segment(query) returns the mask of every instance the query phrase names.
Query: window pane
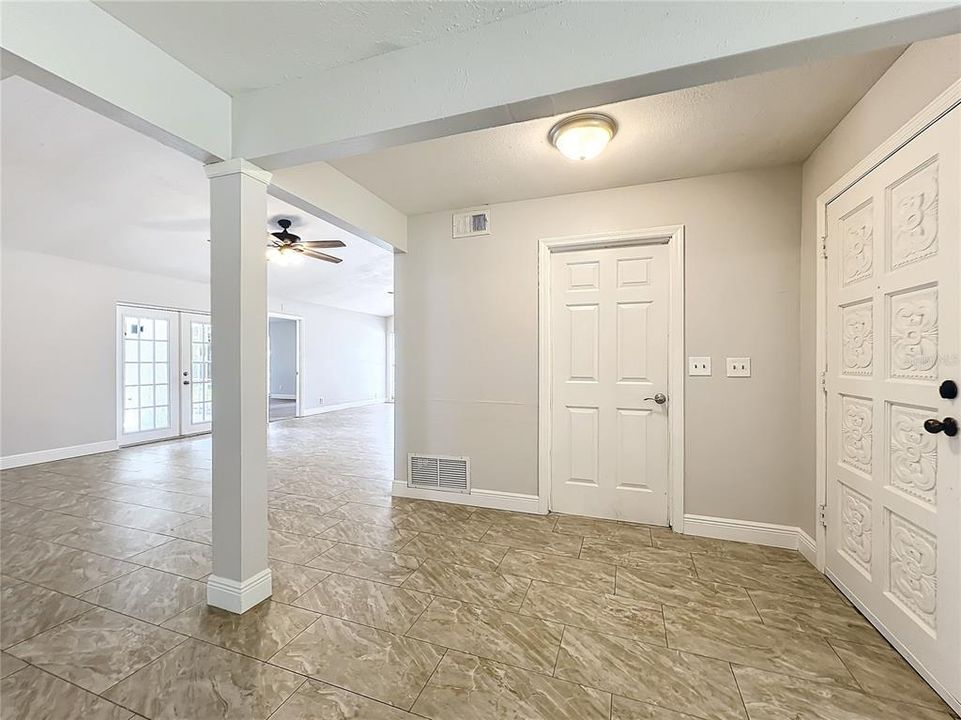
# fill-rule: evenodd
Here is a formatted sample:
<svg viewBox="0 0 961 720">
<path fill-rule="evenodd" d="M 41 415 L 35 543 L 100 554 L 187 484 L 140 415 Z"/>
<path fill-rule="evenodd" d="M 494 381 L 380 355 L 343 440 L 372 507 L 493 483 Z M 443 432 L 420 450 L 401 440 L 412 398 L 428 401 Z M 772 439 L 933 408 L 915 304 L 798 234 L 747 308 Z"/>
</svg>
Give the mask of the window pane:
<svg viewBox="0 0 961 720">
<path fill-rule="evenodd" d="M 141 330 L 141 339 L 152 340 L 154 336 L 154 321 L 149 318 L 140 318 Z"/>
<path fill-rule="evenodd" d="M 212 421 L 212 404 L 213 403 L 209 402 L 204 403 L 204 407 L 205 421 Z"/>
<path fill-rule="evenodd" d="M 194 321 L 191 321 L 191 340 L 194 342 L 203 342 L 203 329 L 202 324 Z"/>
<path fill-rule="evenodd" d="M 124 385 L 129 386 L 138 384 L 138 365 L 135 363 L 125 363 L 124 368 Z"/>
<path fill-rule="evenodd" d="M 154 384 L 154 371 L 152 363 L 140 363 L 140 384 Z"/>
<path fill-rule="evenodd" d="M 158 428 L 165 428 L 169 427 L 169 409 L 166 407 L 159 407 L 155 409 L 155 426 Z"/>
<path fill-rule="evenodd" d="M 125 387 L 124 392 L 124 408 L 127 409 L 135 408 L 139 407 L 139 399 L 138 392 L 136 387 Z"/>
<path fill-rule="evenodd" d="M 169 347 L 167 342 L 158 341 L 154 343 L 154 360 L 157 362 L 169 362 Z"/>
<path fill-rule="evenodd" d="M 192 409 L 192 423 L 199 423 L 204 422 L 204 408 L 203 403 L 192 403 L 191 407 Z"/>
<path fill-rule="evenodd" d="M 212 401 L 212 383 L 208 382 L 204 382 L 204 400 L 208 401 Z"/>
<path fill-rule="evenodd" d="M 137 362 L 139 357 L 138 349 L 139 343 L 135 340 L 124 340 L 124 360 L 127 362 Z"/>
<path fill-rule="evenodd" d="M 136 339 L 139 335 L 139 319 L 124 316 L 124 333 L 125 337 Z"/>
<path fill-rule="evenodd" d="M 153 430 L 155 426 L 154 421 L 154 408 L 142 408 L 140 411 L 140 431 Z"/>
<path fill-rule="evenodd" d="M 204 339 L 208 344 L 211 340 L 211 323 L 204 323 L 203 328 L 204 326 Z"/>
<path fill-rule="evenodd" d="M 192 361 L 197 362 L 204 360 L 203 348 L 203 344 L 196 344 L 192 343 L 191 346 L 192 357 Z"/>
<path fill-rule="evenodd" d="M 161 406 L 166 406 L 169 404 L 168 389 L 168 385 L 158 385 L 155 386 L 155 392 L 154 396 L 156 405 Z"/>
<path fill-rule="evenodd" d="M 201 402 L 204 400 L 203 393 L 203 384 L 193 383 L 191 391 L 191 397 L 193 402 Z"/>
<path fill-rule="evenodd" d="M 168 333 L 168 320 L 156 320 L 154 327 L 154 337 L 158 340 L 166 340 L 169 338 Z"/>
<path fill-rule="evenodd" d="M 203 363 L 196 362 L 192 364 L 192 375 L 194 381 L 201 381 L 204 379 L 203 370 Z"/>
<path fill-rule="evenodd" d="M 140 362 L 151 362 L 153 359 L 153 341 L 142 341 L 139 343 L 140 347 L 139 351 L 140 357 L 139 356 Z"/>
<path fill-rule="evenodd" d="M 132 409 L 124 411 L 124 416 L 123 429 L 125 433 L 137 432 L 139 428 L 139 411 L 136 409 Z"/>
<path fill-rule="evenodd" d="M 169 378 L 168 374 L 169 370 L 169 365 L 162 363 L 155 364 L 154 382 L 159 384 L 162 383 L 169 383 Z"/>
<path fill-rule="evenodd" d="M 154 406 L 154 386 L 150 385 L 146 385 L 140 387 L 140 406 L 145 407 Z"/>
</svg>

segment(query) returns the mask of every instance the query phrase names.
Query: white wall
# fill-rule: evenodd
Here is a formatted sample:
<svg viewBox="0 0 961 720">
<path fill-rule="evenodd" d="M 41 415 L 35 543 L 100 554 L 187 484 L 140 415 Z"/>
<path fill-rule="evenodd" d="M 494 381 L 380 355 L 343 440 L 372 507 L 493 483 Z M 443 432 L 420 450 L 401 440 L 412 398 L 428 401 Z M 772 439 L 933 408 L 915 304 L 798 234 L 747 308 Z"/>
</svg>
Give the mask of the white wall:
<svg viewBox="0 0 961 720">
<path fill-rule="evenodd" d="M 537 397 L 538 389 L 537 254 L 538 238 L 682 224 L 686 225 L 687 354 L 714 356 L 715 376 L 686 380 L 686 512 L 691 513 L 796 525 L 795 490 L 798 480 L 798 455 L 800 167 L 789 166 L 497 205 L 492 206 L 492 236 L 452 240 L 449 211 L 410 218 L 407 254 L 395 256 L 397 351 L 396 476 L 402 480 L 408 451 L 470 456 L 475 487 L 527 494 L 537 493 Z M 728 356 L 752 356 L 754 376 L 748 380 L 723 378 L 723 359 Z"/>
<path fill-rule="evenodd" d="M 801 279 L 801 367 L 800 402 L 801 424 L 799 485 L 797 491 L 797 505 L 801 514 L 794 522 L 813 536 L 816 516 L 815 407 L 817 373 L 815 349 L 816 331 L 816 198 L 961 76 L 961 34 L 913 44 L 909 47 L 808 158 L 803 165 L 802 200 Z"/>
<path fill-rule="evenodd" d="M 273 397 L 277 397 L 293 399 L 296 395 L 297 345 L 297 325 L 296 321 L 277 318 L 269 318 L 269 394 Z"/>
<path fill-rule="evenodd" d="M 116 303 L 123 302 L 205 311 L 209 311 L 209 285 L 4 247 L 0 256 L 0 429 L 0 456 L 8 456 L 116 440 Z M 385 397 L 386 318 L 307 304 L 292 304 L 271 298 L 270 309 L 304 317 L 306 390 L 303 407 L 307 410 L 317 405 L 322 395 L 327 405 Z"/>
</svg>

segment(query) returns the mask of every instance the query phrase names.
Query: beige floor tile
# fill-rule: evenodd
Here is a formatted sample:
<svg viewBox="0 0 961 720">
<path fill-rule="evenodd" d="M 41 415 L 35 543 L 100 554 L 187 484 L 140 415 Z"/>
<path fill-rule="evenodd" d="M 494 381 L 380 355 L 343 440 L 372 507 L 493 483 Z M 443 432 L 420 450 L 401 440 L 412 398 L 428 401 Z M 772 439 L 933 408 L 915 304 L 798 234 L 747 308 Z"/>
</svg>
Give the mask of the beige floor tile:
<svg viewBox="0 0 961 720">
<path fill-rule="evenodd" d="M 344 503 L 328 512 L 331 517 L 339 519 L 378 525 L 393 527 L 407 515 L 407 511 L 397 507 L 384 507 L 368 505 L 357 503 Z"/>
<path fill-rule="evenodd" d="M 620 696 L 614 695 L 612 705 L 612 720 L 699 720 L 693 716 L 659 707 Z"/>
<path fill-rule="evenodd" d="M 557 677 L 709 720 L 745 720 L 745 713 L 729 663 L 608 635 L 603 635 L 569 627 L 565 631 L 555 671 Z"/>
<path fill-rule="evenodd" d="M 585 537 L 579 559 L 597 562 L 601 562 L 664 573 L 679 574 L 691 577 L 696 577 L 692 556 L 689 552 L 676 551 L 644 546 L 637 546 L 627 543 L 598 538 Z"/>
<path fill-rule="evenodd" d="M 751 720 L 909 720 L 949 720 L 951 715 L 920 706 L 902 703 L 843 688 L 836 685 L 815 682 L 741 666 L 735 666 L 734 671 L 740 691 Z"/>
<path fill-rule="evenodd" d="M 206 587 L 204 583 L 150 568 L 141 568 L 133 572 L 83 594 L 82 599 L 99 606 L 155 624 L 160 624 L 190 607 L 206 601 Z"/>
<path fill-rule="evenodd" d="M 131 557 L 130 561 L 156 569 L 197 580 L 204 578 L 212 572 L 212 549 L 210 545 L 179 539 L 174 539 L 163 545 Z"/>
<path fill-rule="evenodd" d="M 313 625 L 271 659 L 272 663 L 311 677 L 404 709 L 409 710 L 443 655 L 443 650 L 428 643 L 322 615 Z"/>
<path fill-rule="evenodd" d="M 453 538 L 457 538 L 476 541 L 481 539 L 492 526 L 488 523 L 469 519 L 463 519 L 434 514 L 423 514 L 415 510 L 408 513 L 396 523 L 396 527 L 404 530 L 422 532 Z"/>
<path fill-rule="evenodd" d="M 272 559 L 301 564 L 305 564 L 312 558 L 328 550 L 335 545 L 332 541 L 321 538 L 282 532 L 275 530 L 269 530 L 268 537 L 268 555 Z"/>
<path fill-rule="evenodd" d="M 361 546 L 342 544 L 335 544 L 327 551 L 311 560 L 309 564 L 312 567 L 394 585 L 401 585 L 420 565 L 420 560 L 414 556 L 403 555 Z"/>
<path fill-rule="evenodd" d="M 151 720 L 264 720 L 282 704 L 304 681 L 302 677 L 280 668 L 189 638 L 182 645 L 135 673 L 106 692 L 105 697 L 132 709 Z"/>
<path fill-rule="evenodd" d="M 553 531 L 557 521 L 560 516 L 555 514 L 541 515 L 483 508 L 479 508 L 472 514 L 471 519 L 478 522 L 487 523 L 504 527 L 545 531 Z"/>
<path fill-rule="evenodd" d="M 408 636 L 496 661 L 544 673 L 550 674 L 553 668 L 563 628 L 560 624 L 518 614 L 436 597 L 429 607 L 408 632 Z"/>
<path fill-rule="evenodd" d="M 570 588 L 538 581 L 533 581 L 519 613 L 563 624 L 639 640 L 654 644 L 665 645 L 665 628 L 661 610 L 625 597 Z"/>
<path fill-rule="evenodd" d="M 947 711 L 945 704 L 935 692 L 891 646 L 868 646 L 832 640 L 831 644 L 847 668 L 853 675 L 864 692 L 878 697 L 927 706 L 937 710 Z"/>
<path fill-rule="evenodd" d="M 661 604 L 703 611 L 733 618 L 761 622 L 746 590 L 742 587 L 701 581 L 677 575 L 618 566 L 615 594 L 653 605 Z"/>
<path fill-rule="evenodd" d="M 0 679 L 4 678 L 18 671 L 27 666 L 27 664 L 15 657 L 4 652 L 0 652 Z M 0 706 L 0 712 L 2 712 L 2 706 Z"/>
<path fill-rule="evenodd" d="M 611 564 L 571 558 L 547 553 L 512 548 L 504 557 L 498 568 L 499 572 L 602 593 L 613 593 L 615 584 L 615 567 Z"/>
<path fill-rule="evenodd" d="M 680 650 L 744 665 L 818 681 L 831 682 L 856 689 L 857 684 L 826 640 L 817 635 L 780 630 L 748 621 L 741 621 L 715 615 L 665 606 L 663 611 L 669 647 Z"/>
<path fill-rule="evenodd" d="M 579 554 L 581 546 L 582 538 L 578 536 L 526 528 L 515 528 L 500 526 L 492 526 L 483 537 L 482 541 L 494 544 L 507 545 L 514 548 L 544 552 L 576 558 Z"/>
<path fill-rule="evenodd" d="M 464 565 L 456 565 L 427 560 L 404 583 L 403 587 L 435 595 L 481 605 L 487 605 L 507 610 L 518 611 L 530 584 L 530 579 L 476 568 Z"/>
<path fill-rule="evenodd" d="M 313 536 L 319 536 L 326 530 L 340 522 L 338 518 L 307 513 L 270 508 L 268 512 L 268 525 L 271 529 L 283 532 Z"/>
<path fill-rule="evenodd" d="M 495 545 L 487 543 L 426 533 L 421 533 L 403 547 L 402 554 L 415 556 L 423 560 L 431 559 L 441 562 L 464 565 L 491 570 L 495 570 L 509 549 L 506 545 Z"/>
<path fill-rule="evenodd" d="M 651 546 L 651 528 L 644 525 L 568 515 L 560 515 L 553 531 L 560 533 L 576 535 L 586 538 L 591 537 L 619 541 L 636 546 Z"/>
<path fill-rule="evenodd" d="M 77 549 L 88 551 L 122 560 L 155 547 L 162 545 L 171 539 L 167 536 L 135 529 L 101 523 L 91 523 L 93 527 L 77 530 L 54 538 L 53 542 Z"/>
<path fill-rule="evenodd" d="M 99 694 L 120 680 L 158 657 L 184 640 L 183 636 L 164 629 L 105 609 L 96 608 L 82 615 L 8 649 L 10 654 L 94 693 Z"/>
<path fill-rule="evenodd" d="M 212 527 L 211 518 L 205 517 L 195 517 L 195 518 L 167 532 L 169 536 L 206 544 L 212 544 Z"/>
<path fill-rule="evenodd" d="M 431 597 L 427 594 L 372 581 L 338 574 L 332 574 L 293 603 L 297 606 L 342 619 L 403 635 L 430 603 Z"/>
<path fill-rule="evenodd" d="M 709 554 L 752 562 L 776 563 L 783 562 L 797 562 L 810 565 L 797 551 L 758 545 L 676 533 L 669 528 L 652 528 L 652 537 L 654 546 L 663 549 L 704 554 Z"/>
<path fill-rule="evenodd" d="M 699 579 L 749 588 L 778 592 L 827 601 L 839 601 L 843 598 L 830 582 L 807 563 L 780 563 L 774 564 L 737 560 L 717 555 L 695 554 L 694 561 Z"/>
<path fill-rule="evenodd" d="M 0 646 L 7 648 L 92 609 L 92 605 L 67 595 L 28 583 L 19 583 L 8 587 L 4 587 L 0 595 Z"/>
<path fill-rule="evenodd" d="M 290 604 L 328 576 L 329 572 L 291 563 L 275 560 L 269 560 L 272 577 L 272 599 L 279 602 Z"/>
<path fill-rule="evenodd" d="M 418 720 L 420 716 L 416 716 L 392 706 L 341 689 L 327 684 L 310 680 L 299 688 L 270 719 L 275 720 Z"/>
<path fill-rule="evenodd" d="M 830 600 L 817 600 L 807 597 L 789 595 L 760 590 L 748 590 L 749 594 L 765 624 L 796 631 L 818 633 L 831 638 L 860 643 L 888 646 L 883 637 L 856 609 L 846 602 Z"/>
<path fill-rule="evenodd" d="M 302 608 L 267 600 L 241 614 L 237 614 L 209 606 L 204 603 L 194 606 L 164 623 L 165 628 L 262 660 L 267 660 L 304 630 L 317 618 L 317 614 Z"/>
<path fill-rule="evenodd" d="M 446 655 L 415 704 L 413 711 L 435 720 L 496 720 L 510 718 L 529 720 L 608 720 L 611 698 L 607 693 L 462 653 L 451 651 Z"/>
<path fill-rule="evenodd" d="M 20 672 L 5 678 L 0 685 L 0 694 L 3 698 L 0 716 L 3 720 L 64 720 L 71 718 L 86 720 L 127 720 L 132 717 L 131 712 L 91 693 L 33 667 L 27 667 Z"/>
<path fill-rule="evenodd" d="M 143 530 L 149 532 L 166 533 L 195 518 L 197 516 L 155 508 L 91 497 L 84 497 L 60 511 L 93 520 Z"/>
<path fill-rule="evenodd" d="M 296 495 L 281 493 L 270 493 L 268 500 L 268 505 L 271 509 L 317 515 L 327 515 L 344 506 L 345 502 L 332 498 L 322 498 L 300 495 Z"/>
<path fill-rule="evenodd" d="M 332 541 L 376 548 L 389 551 L 398 552 L 418 534 L 413 531 L 380 525 L 364 523 L 350 520 L 341 520 L 319 535 Z"/>
<path fill-rule="evenodd" d="M 3 567 L 5 572 L 20 579 L 70 595 L 77 595 L 136 569 L 137 565 L 91 553 L 16 535 L 13 548 L 7 553 L 8 544 L 4 544 Z"/>
</svg>

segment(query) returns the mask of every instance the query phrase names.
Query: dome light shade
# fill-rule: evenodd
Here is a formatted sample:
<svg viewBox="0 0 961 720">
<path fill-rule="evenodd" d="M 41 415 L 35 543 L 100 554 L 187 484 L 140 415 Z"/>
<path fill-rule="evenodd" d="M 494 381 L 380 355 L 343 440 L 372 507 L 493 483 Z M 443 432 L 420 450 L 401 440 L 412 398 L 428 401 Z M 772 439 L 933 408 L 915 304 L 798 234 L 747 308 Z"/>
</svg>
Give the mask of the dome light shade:
<svg viewBox="0 0 961 720">
<path fill-rule="evenodd" d="M 548 135 L 550 142 L 566 157 L 572 160 L 587 160 L 598 156 L 605 148 L 617 132 L 616 122 L 609 116 L 599 113 L 583 113 L 562 119 L 552 127 Z"/>
</svg>

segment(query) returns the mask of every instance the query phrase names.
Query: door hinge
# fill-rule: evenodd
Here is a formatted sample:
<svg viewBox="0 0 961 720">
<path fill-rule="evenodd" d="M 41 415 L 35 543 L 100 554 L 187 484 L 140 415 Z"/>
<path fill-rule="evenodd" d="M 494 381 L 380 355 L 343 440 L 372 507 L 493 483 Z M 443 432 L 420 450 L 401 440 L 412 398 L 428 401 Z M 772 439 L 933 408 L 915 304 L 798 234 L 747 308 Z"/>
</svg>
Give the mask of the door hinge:
<svg viewBox="0 0 961 720">
<path fill-rule="evenodd" d="M 820 244 L 819 253 L 822 259 L 827 259 L 828 255 L 827 254 L 827 250 L 826 237 L 821 239 Z"/>
<path fill-rule="evenodd" d="M 822 504 L 818 506 L 818 521 L 821 526 L 827 528 L 826 504 Z"/>
<path fill-rule="evenodd" d="M 822 369 L 819 374 L 819 385 L 822 392 L 826 394 L 827 392 L 826 381 L 827 371 Z"/>
</svg>

